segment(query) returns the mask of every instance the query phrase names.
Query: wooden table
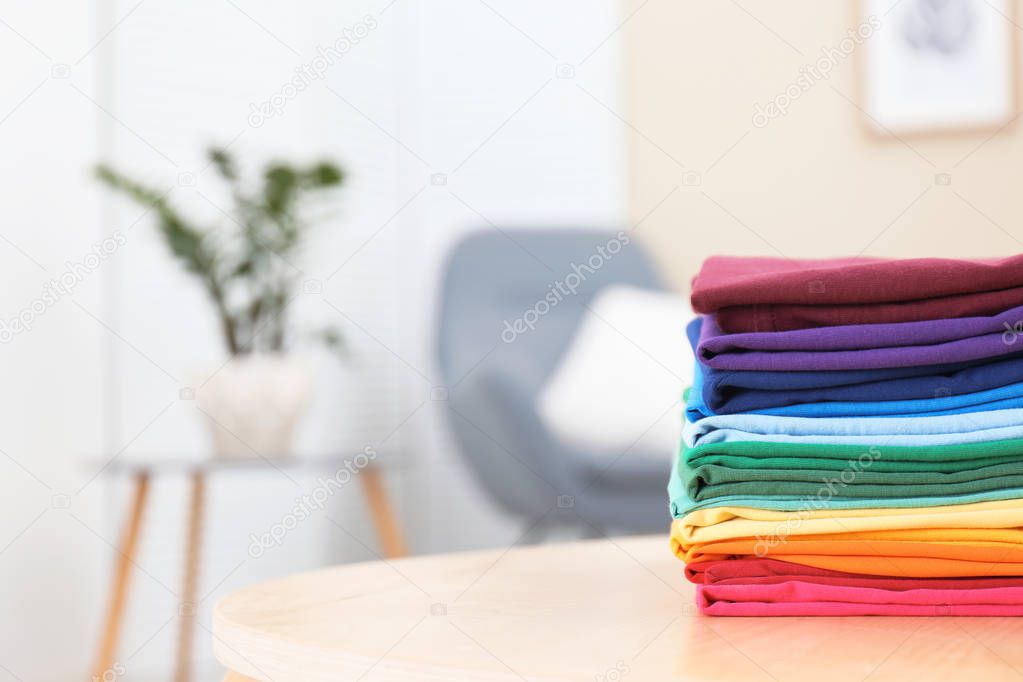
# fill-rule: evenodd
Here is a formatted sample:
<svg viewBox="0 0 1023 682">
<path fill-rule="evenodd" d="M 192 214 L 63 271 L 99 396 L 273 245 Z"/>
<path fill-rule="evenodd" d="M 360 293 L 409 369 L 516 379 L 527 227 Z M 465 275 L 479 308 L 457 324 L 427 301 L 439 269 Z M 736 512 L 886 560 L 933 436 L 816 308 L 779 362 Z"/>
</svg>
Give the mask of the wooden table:
<svg viewBox="0 0 1023 682">
<path fill-rule="evenodd" d="M 851 682 L 890 680 L 1020 680 L 1023 676 L 1023 619 L 975 618 L 709 618 L 694 612 L 692 587 L 683 579 L 680 562 L 670 554 L 665 537 L 592 541 L 348 565 L 251 586 L 222 599 L 214 609 L 214 651 L 233 681 L 306 682 L 429 680 L 480 681 L 622 681 L 705 680 Z"/>
<path fill-rule="evenodd" d="M 91 679 L 107 679 L 114 667 L 135 559 L 142 531 L 144 510 L 148 499 L 151 479 L 161 475 L 184 474 L 189 477 L 191 491 L 188 505 L 184 570 L 180 599 L 178 643 L 174 675 L 175 682 L 189 682 L 192 678 L 192 650 L 200 568 L 200 554 L 207 480 L 211 474 L 254 469 L 272 469 L 281 472 L 335 472 L 350 463 L 351 457 L 330 457 L 304 458 L 299 457 L 189 460 L 177 459 L 135 461 L 117 459 L 103 463 L 98 468 L 103 475 L 128 475 L 132 482 L 132 497 L 121 533 L 110 594 L 94 661 Z M 372 463 L 351 476 L 361 483 L 373 523 L 377 532 L 383 556 L 389 558 L 401 557 L 407 553 L 404 537 L 388 498 L 377 465 Z"/>
</svg>

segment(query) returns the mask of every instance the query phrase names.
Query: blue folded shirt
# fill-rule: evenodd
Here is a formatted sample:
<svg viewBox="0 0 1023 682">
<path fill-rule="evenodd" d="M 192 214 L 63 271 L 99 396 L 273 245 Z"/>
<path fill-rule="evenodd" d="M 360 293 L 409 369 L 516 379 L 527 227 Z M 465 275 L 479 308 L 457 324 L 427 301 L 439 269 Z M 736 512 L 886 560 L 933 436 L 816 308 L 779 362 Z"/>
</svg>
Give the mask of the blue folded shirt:
<svg viewBox="0 0 1023 682">
<path fill-rule="evenodd" d="M 976 361 L 943 365 L 885 369 L 800 372 L 734 371 L 712 369 L 701 363 L 697 363 L 694 385 L 689 397 L 686 414 L 690 421 L 715 414 L 758 413 L 764 414 L 817 417 L 952 414 L 1023 406 L 1023 353 L 993 361 Z M 694 320 L 687 329 L 687 334 L 694 347 L 698 341 L 701 320 Z"/>
<path fill-rule="evenodd" d="M 806 403 L 746 412 L 752 414 L 798 417 L 858 417 L 903 416 L 930 416 L 963 414 L 984 411 L 1023 408 L 1023 382 L 978 392 L 909 400 L 845 401 Z M 686 411 L 689 421 L 695 421 L 715 414 L 703 401 L 701 368 L 697 367 L 694 378 L 694 390 L 690 392 Z"/>
</svg>

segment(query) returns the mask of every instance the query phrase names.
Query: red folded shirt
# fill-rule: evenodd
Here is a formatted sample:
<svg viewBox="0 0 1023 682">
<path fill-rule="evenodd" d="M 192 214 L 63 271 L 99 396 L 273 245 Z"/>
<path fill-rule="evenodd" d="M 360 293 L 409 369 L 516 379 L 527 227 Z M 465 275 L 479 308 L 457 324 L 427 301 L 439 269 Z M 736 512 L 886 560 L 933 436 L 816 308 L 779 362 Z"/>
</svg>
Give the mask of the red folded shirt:
<svg viewBox="0 0 1023 682">
<path fill-rule="evenodd" d="M 706 562 L 686 566 L 686 576 L 697 584 L 697 605 L 702 613 L 719 616 L 830 616 L 870 615 L 914 616 L 918 615 L 991 616 L 1023 616 L 1023 577 L 935 578 L 901 578 L 852 574 L 800 565 L 771 559 L 741 559 Z"/>
<path fill-rule="evenodd" d="M 1002 259 L 970 260 L 928 258 L 899 260 L 856 258 L 817 260 L 795 260 L 775 258 L 712 257 L 706 260 L 693 282 L 691 301 L 695 311 L 715 315 L 720 327 L 727 332 L 778 331 L 823 326 L 913 321 L 994 314 L 1023 304 L 1023 254 Z"/>
<path fill-rule="evenodd" d="M 908 578 L 855 574 L 819 568 L 774 559 L 749 558 L 743 559 L 709 561 L 690 564 L 685 567 L 685 575 L 691 582 L 707 585 L 724 585 L 777 584 L 790 580 L 827 585 L 866 587 L 893 590 L 920 589 L 967 589 L 1013 587 L 1023 588 L 1023 577 Z"/>
</svg>

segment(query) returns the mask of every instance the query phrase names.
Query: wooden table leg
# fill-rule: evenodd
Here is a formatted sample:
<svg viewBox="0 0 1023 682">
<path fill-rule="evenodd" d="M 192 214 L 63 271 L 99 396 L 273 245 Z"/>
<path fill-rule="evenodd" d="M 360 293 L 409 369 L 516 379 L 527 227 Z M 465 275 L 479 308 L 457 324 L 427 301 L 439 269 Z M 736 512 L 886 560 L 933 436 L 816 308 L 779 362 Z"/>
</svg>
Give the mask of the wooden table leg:
<svg viewBox="0 0 1023 682">
<path fill-rule="evenodd" d="M 192 675 L 192 653 L 194 641 L 194 629 L 197 616 L 198 602 L 197 598 L 200 554 L 203 524 L 205 495 L 205 480 L 203 472 L 197 471 L 192 473 L 191 490 L 191 498 L 188 519 L 187 540 L 183 584 L 181 596 L 179 630 L 175 677 L 175 682 L 190 682 Z"/>
<path fill-rule="evenodd" d="M 223 681 L 224 682 L 259 682 L 251 678 L 246 677 L 232 671 L 228 671 Z"/>
<path fill-rule="evenodd" d="M 139 472 L 133 478 L 133 496 L 123 529 L 105 621 L 94 664 L 92 679 L 105 679 L 114 668 L 116 652 L 127 599 L 128 589 L 137 549 L 143 512 L 149 489 L 149 476 L 147 472 Z"/>
<path fill-rule="evenodd" d="M 372 518 L 385 558 L 398 558 L 406 556 L 408 552 L 404 537 L 398 524 L 377 468 L 372 466 L 367 466 L 358 474 L 368 501 Z"/>
</svg>

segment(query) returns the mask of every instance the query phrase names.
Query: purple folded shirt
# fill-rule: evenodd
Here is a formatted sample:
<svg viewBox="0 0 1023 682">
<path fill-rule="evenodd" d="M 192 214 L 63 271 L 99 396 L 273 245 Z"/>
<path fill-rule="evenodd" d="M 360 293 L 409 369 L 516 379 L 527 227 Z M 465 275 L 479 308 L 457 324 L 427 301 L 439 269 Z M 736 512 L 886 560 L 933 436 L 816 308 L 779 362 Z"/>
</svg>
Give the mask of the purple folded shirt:
<svg viewBox="0 0 1023 682">
<path fill-rule="evenodd" d="M 798 371 L 871 369 L 942 364 L 992 358 L 1023 350 L 1023 307 L 1017 307 L 994 316 L 944 319 L 913 322 L 825 327 L 789 331 L 724 334 L 711 316 L 704 317 L 698 348 L 698 358 L 704 364 L 715 369 L 740 370 Z"/>
</svg>

